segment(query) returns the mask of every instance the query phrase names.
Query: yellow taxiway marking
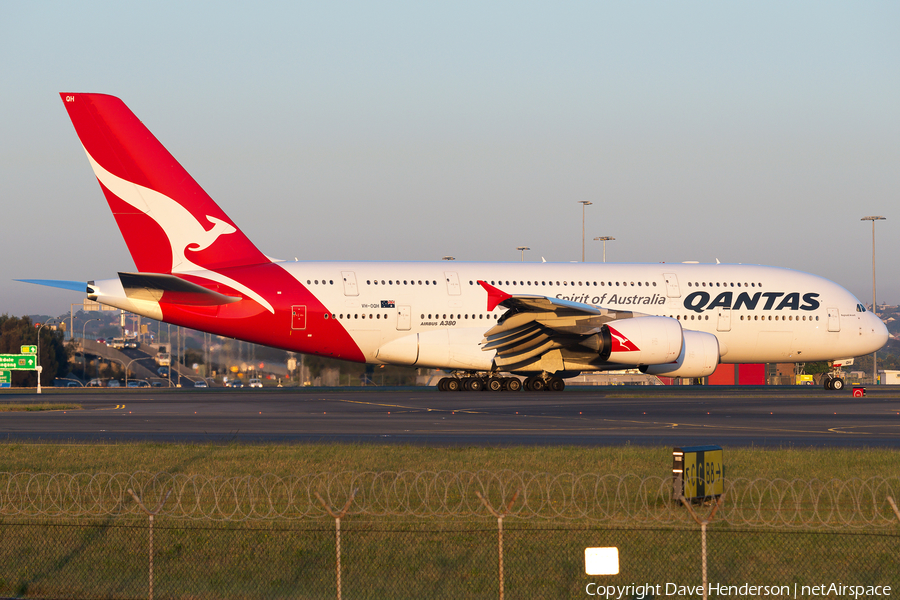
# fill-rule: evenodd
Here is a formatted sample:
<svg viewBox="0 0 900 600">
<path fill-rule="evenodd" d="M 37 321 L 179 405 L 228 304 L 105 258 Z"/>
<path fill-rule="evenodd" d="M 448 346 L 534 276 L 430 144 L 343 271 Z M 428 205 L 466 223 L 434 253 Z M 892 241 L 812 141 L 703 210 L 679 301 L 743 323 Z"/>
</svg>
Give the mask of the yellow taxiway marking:
<svg viewBox="0 0 900 600">
<path fill-rule="evenodd" d="M 94 410 L 97 410 L 101 411 L 108 410 L 120 410 L 125 408 L 125 407 L 124 403 L 123 405 L 117 405 L 113 408 L 99 408 Z"/>
</svg>

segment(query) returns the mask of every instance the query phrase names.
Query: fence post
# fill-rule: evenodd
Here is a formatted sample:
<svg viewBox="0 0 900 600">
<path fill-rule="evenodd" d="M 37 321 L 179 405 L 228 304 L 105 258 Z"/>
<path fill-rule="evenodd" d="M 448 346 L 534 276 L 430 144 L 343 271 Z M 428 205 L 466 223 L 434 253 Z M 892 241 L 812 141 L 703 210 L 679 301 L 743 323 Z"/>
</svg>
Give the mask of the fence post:
<svg viewBox="0 0 900 600">
<path fill-rule="evenodd" d="M 521 490 L 521 488 L 515 492 L 512 498 L 507 504 L 503 512 L 499 513 L 489 504 L 479 491 L 474 492 L 485 506 L 498 520 L 498 546 L 499 568 L 499 596 L 500 600 L 504 600 L 504 571 L 503 548 L 503 529 L 502 525 L 503 519 L 509 512 L 513 504 L 516 500 Z"/>
<path fill-rule="evenodd" d="M 683 496 L 680 500 L 688 510 L 691 515 L 696 522 L 701 525 L 701 542 L 702 564 L 702 572 L 703 600 L 708 600 L 707 554 L 706 534 L 707 530 L 707 526 L 711 521 L 724 500 L 724 494 L 722 494 L 717 501 L 709 515 L 706 519 L 700 520 L 689 503 Z"/>
<path fill-rule="evenodd" d="M 341 547 L 340 524 L 340 520 L 347 512 L 359 488 L 353 490 L 349 498 L 343 508 L 339 513 L 335 513 L 332 509 L 324 500 L 318 492 L 314 494 L 327 512 L 335 519 L 336 527 L 336 576 L 337 600 L 341 600 L 342 596 L 341 565 Z"/>
<path fill-rule="evenodd" d="M 891 496 L 887 496 L 888 501 L 891 506 L 894 513 L 897 517 L 899 522 L 900 520 L 900 511 L 895 503 L 895 502 Z"/>
<path fill-rule="evenodd" d="M 144 512 L 148 514 L 149 518 L 149 600 L 153 600 L 153 558 L 154 554 L 153 549 L 153 530 L 154 516 L 160 512 L 164 504 L 172 492 L 172 490 L 168 491 L 155 510 L 151 511 L 144 505 L 142 501 L 131 488 L 126 491 L 128 491 Z"/>
</svg>

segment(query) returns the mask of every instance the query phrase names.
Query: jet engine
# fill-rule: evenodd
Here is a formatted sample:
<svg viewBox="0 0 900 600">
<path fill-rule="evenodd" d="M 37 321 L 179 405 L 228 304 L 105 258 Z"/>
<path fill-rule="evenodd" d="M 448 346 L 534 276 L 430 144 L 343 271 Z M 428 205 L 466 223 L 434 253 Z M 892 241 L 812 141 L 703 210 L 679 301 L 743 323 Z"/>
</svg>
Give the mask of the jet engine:
<svg viewBox="0 0 900 600">
<path fill-rule="evenodd" d="M 643 373 L 673 377 L 686 377 L 693 378 L 709 376 L 714 372 L 719 363 L 720 351 L 718 340 L 715 335 L 703 332 L 684 330 L 683 335 L 683 345 L 680 356 L 673 362 L 647 365 L 639 368 Z"/>
<path fill-rule="evenodd" d="M 597 336 L 598 340 L 597 348 L 602 359 L 612 363 L 634 365 L 648 365 L 660 363 L 669 363 L 676 360 L 682 351 L 683 345 L 682 329 L 679 321 L 666 317 L 648 316 L 617 320 L 608 323 Z"/>
</svg>

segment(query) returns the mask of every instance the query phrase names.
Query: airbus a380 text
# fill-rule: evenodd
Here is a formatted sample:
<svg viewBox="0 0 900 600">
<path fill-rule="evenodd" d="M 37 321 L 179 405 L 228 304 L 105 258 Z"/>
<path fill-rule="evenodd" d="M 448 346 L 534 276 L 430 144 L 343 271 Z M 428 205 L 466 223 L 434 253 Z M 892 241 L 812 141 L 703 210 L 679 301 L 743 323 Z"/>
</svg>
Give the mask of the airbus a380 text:
<svg viewBox="0 0 900 600">
<path fill-rule="evenodd" d="M 692 378 L 710 375 L 720 363 L 821 361 L 868 354 L 884 346 L 888 333 L 879 318 L 843 287 L 819 276 L 780 268 L 753 265 L 406 262 L 308 262 L 275 260 L 263 255 L 118 98 L 101 94 L 63 93 L 61 97 L 137 267 L 112 279 L 87 282 L 87 296 L 104 304 L 169 323 L 298 352 L 368 363 L 440 368 L 453 374 L 440 382 L 441 389 L 521 389 L 521 380 L 506 374 L 525 375 L 525 388 L 562 390 L 566 378 L 582 372 L 638 367 L 646 373 Z M 61 287 L 85 286 L 71 282 L 28 280 Z"/>
</svg>

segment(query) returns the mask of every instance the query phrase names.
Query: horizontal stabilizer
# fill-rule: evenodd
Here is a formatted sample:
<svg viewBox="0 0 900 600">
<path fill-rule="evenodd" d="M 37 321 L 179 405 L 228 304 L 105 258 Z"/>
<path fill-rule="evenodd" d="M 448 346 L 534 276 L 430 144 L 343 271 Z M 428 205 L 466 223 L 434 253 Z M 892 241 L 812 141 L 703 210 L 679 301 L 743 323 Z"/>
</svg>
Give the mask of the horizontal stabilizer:
<svg viewBox="0 0 900 600">
<path fill-rule="evenodd" d="M 25 282 L 34 284 L 86 293 L 87 293 L 87 286 L 85 282 L 81 281 L 51 280 L 27 279 L 20 279 L 15 281 Z"/>
<path fill-rule="evenodd" d="M 131 299 L 175 304 L 199 306 L 211 306 L 227 304 L 240 301 L 240 297 L 229 296 L 203 287 L 174 275 L 153 273 L 119 273 L 119 277 L 127 297 Z"/>
</svg>

